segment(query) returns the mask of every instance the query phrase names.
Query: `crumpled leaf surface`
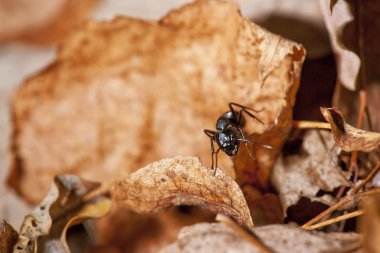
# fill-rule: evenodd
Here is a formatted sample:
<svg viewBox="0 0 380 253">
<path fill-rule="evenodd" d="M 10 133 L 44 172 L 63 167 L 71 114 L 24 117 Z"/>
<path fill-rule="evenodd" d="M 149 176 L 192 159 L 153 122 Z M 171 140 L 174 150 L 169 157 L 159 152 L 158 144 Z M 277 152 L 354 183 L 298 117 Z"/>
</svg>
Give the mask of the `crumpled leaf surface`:
<svg viewBox="0 0 380 253">
<path fill-rule="evenodd" d="M 269 225 L 254 228 L 253 231 L 261 240 L 275 252 L 282 253 L 295 253 L 308 252 L 312 253 L 323 252 L 346 252 L 343 250 L 358 249 L 361 245 L 361 236 L 355 233 L 330 233 L 326 234 L 321 232 L 313 232 L 307 231 L 295 226 L 287 225 Z M 225 252 L 232 253 L 246 253 L 263 252 L 247 241 L 246 241 L 235 231 L 223 224 L 200 223 L 193 226 L 183 228 L 178 238 L 178 241 L 160 250 L 159 253 L 175 253 L 179 252 L 188 253 Z"/>
<path fill-rule="evenodd" d="M 282 203 L 284 212 L 286 213 L 287 208 L 297 203 L 301 197 L 304 197 L 330 205 L 335 201 L 333 197 L 326 194 L 320 197 L 316 196 L 318 191 L 322 190 L 330 192 L 340 186 L 348 186 L 348 174 L 342 171 L 337 164 L 337 156 L 340 152 L 340 148 L 336 146 L 331 134 L 327 131 L 319 131 L 327 147 L 325 147 L 317 131 L 318 130 L 310 130 L 305 135 L 302 145 L 302 150 L 300 154 L 293 155 L 289 155 L 285 157 L 280 157 L 275 165 L 271 180 L 274 186 L 278 192 Z"/>
<path fill-rule="evenodd" d="M 71 172 L 91 180 L 111 183 L 115 178 L 122 178 L 146 164 L 159 159 L 183 154 L 200 157 L 207 165 L 211 163 L 210 142 L 203 129 L 214 129 L 217 118 L 228 110 L 228 102 L 236 102 L 257 109 L 266 108 L 257 115 L 266 125 L 248 119 L 246 133 L 271 131 L 277 143 L 269 158 L 262 150 L 256 161 L 262 161 L 263 181 L 267 181 L 271 164 L 290 128 L 291 108 L 299 82 L 300 71 L 305 52 L 302 46 L 271 34 L 241 16 L 235 3 L 228 1 L 208 1 L 200 0 L 172 12 L 157 22 L 121 17 L 105 22 L 88 22 L 61 45 L 55 62 L 42 72 L 28 79 L 17 92 L 12 103 L 13 116 L 12 171 L 8 182 L 28 201 L 39 201 L 53 175 Z M 220 152 L 218 165 L 230 175 L 234 174 L 230 158 Z M 242 154 L 247 150 L 242 146 Z"/>
<path fill-rule="evenodd" d="M 346 123 L 345 119 L 343 115 L 340 111 L 335 108 L 325 108 L 321 107 L 321 112 L 326 121 L 330 123 L 333 135 L 336 142 L 345 152 L 358 151 L 369 152 L 378 148 L 380 144 L 380 133 L 372 132 L 356 128 Z"/>
<path fill-rule="evenodd" d="M 364 247 L 366 250 L 366 252 L 376 253 L 380 253 L 380 246 L 379 242 L 380 234 L 380 195 L 375 195 L 364 202 L 364 211 L 365 211 L 364 215 L 359 218 L 358 226 L 360 231 L 363 235 L 364 243 Z"/>
<path fill-rule="evenodd" d="M 329 33 L 332 48 L 334 52 L 338 57 L 336 57 L 337 62 L 338 76 L 339 81 L 349 90 L 356 90 L 356 79 L 359 73 L 360 63 L 360 59 L 358 55 L 349 48 L 342 43 L 343 29 L 346 25 L 354 20 L 353 16 L 350 9 L 350 5 L 345 0 L 331 1 L 320 0 L 321 9 L 324 17 L 326 26 Z"/>
<path fill-rule="evenodd" d="M 16 242 L 18 237 L 18 233 L 14 230 L 12 226 L 8 224 L 5 220 L 2 220 L 0 223 L 0 252 L 5 253 L 11 253 L 13 250 L 13 246 Z"/>
<path fill-rule="evenodd" d="M 380 132 L 380 115 L 378 112 L 380 105 L 380 68 L 378 62 L 380 55 L 378 48 L 378 40 L 379 36 L 378 32 L 380 28 L 378 17 L 380 13 L 379 3 L 375 1 L 350 1 L 344 0 L 334 1 L 330 1 L 330 9 L 328 1 L 320 0 L 321 8 L 324 15 L 326 25 L 329 31 L 332 44 L 336 57 L 338 72 L 338 79 L 337 86 L 335 90 L 333 105 L 341 109 L 346 116 L 348 123 L 352 124 L 356 121 L 358 114 L 358 88 L 363 89 L 367 95 L 367 100 L 366 104 L 371 121 L 371 127 L 368 128 L 373 131 Z M 332 14 L 329 13 L 331 8 Z"/>
<path fill-rule="evenodd" d="M 82 180 L 78 177 L 73 175 L 63 175 L 55 177 L 55 182 L 49 193 L 38 207 L 30 214 L 26 216 L 20 230 L 20 233 L 17 242 L 14 247 L 14 252 L 27 253 L 43 252 L 51 250 L 56 251 L 69 252 L 65 239 L 65 234 L 68 227 L 85 218 L 95 217 L 99 217 L 106 214 L 110 208 L 110 204 L 109 200 L 105 202 L 101 200 L 95 202 L 85 203 L 83 199 L 84 196 L 99 186 L 99 184 Z"/>
<path fill-rule="evenodd" d="M 53 1 L 45 0 L 2 0 L 0 6 L 0 18 L 3 22 L 0 31 L 0 42 L 19 41 L 44 44 L 55 43 L 64 39 L 67 34 L 76 28 L 86 17 L 89 11 L 94 7 L 98 0 L 84 0 L 80 1 L 64 0 L 57 0 Z"/>
<path fill-rule="evenodd" d="M 248 207 L 240 188 L 232 178 L 226 175 L 222 171 L 218 169 L 214 177 L 212 170 L 201 163 L 200 158 L 188 157 L 176 157 L 161 160 L 148 165 L 133 173 L 120 181 L 116 182 L 112 190 L 112 195 L 115 200 L 131 210 L 141 213 L 156 213 L 165 210 L 174 205 L 197 205 L 208 209 L 216 213 L 221 213 L 233 218 L 241 224 L 249 227 L 253 227 L 252 221 Z"/>
</svg>

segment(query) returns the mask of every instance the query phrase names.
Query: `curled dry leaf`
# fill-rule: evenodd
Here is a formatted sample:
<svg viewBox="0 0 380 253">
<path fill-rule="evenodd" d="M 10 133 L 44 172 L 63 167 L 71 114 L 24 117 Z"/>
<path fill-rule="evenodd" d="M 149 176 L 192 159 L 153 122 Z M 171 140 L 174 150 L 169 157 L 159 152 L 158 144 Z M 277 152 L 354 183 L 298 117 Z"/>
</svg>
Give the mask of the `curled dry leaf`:
<svg viewBox="0 0 380 253">
<path fill-rule="evenodd" d="M 378 48 L 378 42 L 380 25 L 378 21 L 379 11 L 379 3 L 375 1 L 356 1 L 340 0 L 330 1 L 330 9 L 328 5 L 328 1 L 320 0 L 321 8 L 324 14 L 325 22 L 329 32 L 336 58 L 338 70 L 338 81 L 335 91 L 333 105 L 341 109 L 347 117 L 348 122 L 352 124 L 357 121 L 359 105 L 357 105 L 359 94 L 358 90 L 353 91 L 358 88 L 367 93 L 367 100 L 365 103 L 370 119 L 371 125 L 370 129 L 380 133 L 380 114 L 378 113 L 380 106 L 380 66 L 378 62 L 380 55 Z"/>
<path fill-rule="evenodd" d="M 49 193 L 38 207 L 30 214 L 26 216 L 21 227 L 19 236 L 17 242 L 14 247 L 14 252 L 27 253 L 43 252 L 44 250 L 53 248 L 64 252 L 69 252 L 65 239 L 65 234 L 68 227 L 85 218 L 98 217 L 106 214 L 110 208 L 109 200 L 101 200 L 94 202 L 86 203 L 83 198 L 87 194 L 99 186 L 99 184 L 85 181 L 74 175 L 64 175 L 55 177 L 55 182 Z"/>
<path fill-rule="evenodd" d="M 358 227 L 359 225 L 359 230 L 363 235 L 364 243 L 364 247 L 367 251 L 366 252 L 376 253 L 380 253 L 380 246 L 379 242 L 380 234 L 380 193 L 370 198 L 364 202 L 364 209 L 365 213 L 361 218 L 360 216 Z"/>
<path fill-rule="evenodd" d="M 326 234 L 321 232 L 313 232 L 307 231 L 295 226 L 285 225 L 269 225 L 265 226 L 253 228 L 253 232 L 270 248 L 275 252 L 282 253 L 295 253 L 308 252 L 312 253 L 333 252 L 350 252 L 361 247 L 361 236 L 355 233 L 330 233 Z M 240 237 L 237 231 L 235 231 L 223 224 L 200 223 L 193 226 L 183 228 L 176 242 L 163 248 L 159 253 L 176 253 L 180 252 L 189 253 L 198 253 L 219 252 L 221 248 L 230 253 L 248 253 L 263 252 L 262 250 Z"/>
<path fill-rule="evenodd" d="M 208 209 L 216 213 L 221 213 L 231 217 L 245 226 L 252 227 L 253 225 L 249 209 L 242 193 L 235 181 L 218 169 L 216 175 L 213 175 L 213 171 L 209 168 L 202 164 L 199 158 L 189 157 L 175 157 L 161 160 L 157 162 L 152 163 L 128 176 L 124 179 L 115 183 L 112 192 L 112 196 L 116 201 L 121 203 L 126 207 L 140 213 L 157 213 L 164 210 L 174 205 L 197 205 Z"/>
<path fill-rule="evenodd" d="M 345 152 L 358 151 L 369 152 L 378 148 L 380 144 L 380 133 L 373 132 L 367 131 L 353 127 L 345 122 L 344 116 L 340 111 L 335 108 L 327 108 L 321 107 L 321 112 L 326 121 L 330 123 L 333 135 L 336 142 Z"/>
<path fill-rule="evenodd" d="M 8 224 L 5 220 L 2 220 L 0 223 L 0 252 L 3 253 L 9 253 L 13 252 L 13 247 L 16 242 L 18 237 L 18 233 L 14 230 L 12 226 Z"/>
<path fill-rule="evenodd" d="M 326 26 L 329 33 L 331 44 L 334 52 L 337 56 L 336 58 L 337 62 L 338 76 L 339 81 L 349 90 L 356 90 L 356 80 L 359 73 L 360 65 L 360 59 L 358 55 L 351 49 L 347 47 L 342 40 L 343 29 L 346 25 L 354 20 L 354 18 L 351 12 L 350 5 L 344 0 L 335 1 L 331 0 L 330 1 L 320 0 L 321 9 L 324 17 Z"/>
<path fill-rule="evenodd" d="M 326 204 L 330 205 L 336 200 L 331 196 L 326 194 L 321 197 L 316 197 L 318 191 L 322 190 L 330 192 L 340 186 L 349 186 L 348 179 L 349 175 L 340 170 L 337 164 L 337 156 L 340 152 L 340 148 L 336 146 L 334 140 L 328 131 L 320 131 L 318 135 L 318 130 L 310 130 L 305 135 L 301 150 L 301 154 L 291 155 L 284 157 L 280 157 L 275 165 L 271 180 L 274 186 L 278 190 L 285 214 L 288 207 L 294 205 L 303 197 L 322 202 Z"/>
<path fill-rule="evenodd" d="M 263 143 L 275 146 L 269 158 L 264 149 L 256 158 L 260 163 L 263 181 L 267 183 L 271 165 L 290 129 L 292 107 L 299 82 L 300 71 L 305 52 L 302 46 L 270 33 L 241 16 L 236 4 L 230 1 L 200 0 L 173 11 L 158 21 L 146 21 L 124 17 L 105 22 L 88 22 L 61 45 L 55 62 L 42 72 L 28 79 L 17 92 L 12 103 L 13 118 L 12 171 L 8 182 L 29 201 L 39 201 L 54 174 L 73 173 L 91 180 L 111 183 L 118 178 L 122 178 L 146 164 L 167 157 L 186 154 L 199 157 L 210 165 L 210 142 L 202 129 L 214 129 L 217 118 L 228 110 L 228 102 L 236 102 L 257 109 L 266 108 L 257 115 L 266 125 L 247 119 L 247 133 L 270 131 L 275 142 Z M 234 174 L 230 157 L 220 153 L 219 165 L 229 176 Z M 247 150 L 242 146 L 242 154 Z"/>
<path fill-rule="evenodd" d="M 0 30 L 0 42 L 15 41 L 24 41 L 34 43 L 40 43 L 44 44 L 51 43 L 55 43 L 62 40 L 85 19 L 89 11 L 94 7 L 98 0 L 84 0 L 80 1 L 64 0 L 57 0 L 53 1 L 45 0 L 2 0 L 0 8 L 0 20 L 4 21 Z"/>
</svg>

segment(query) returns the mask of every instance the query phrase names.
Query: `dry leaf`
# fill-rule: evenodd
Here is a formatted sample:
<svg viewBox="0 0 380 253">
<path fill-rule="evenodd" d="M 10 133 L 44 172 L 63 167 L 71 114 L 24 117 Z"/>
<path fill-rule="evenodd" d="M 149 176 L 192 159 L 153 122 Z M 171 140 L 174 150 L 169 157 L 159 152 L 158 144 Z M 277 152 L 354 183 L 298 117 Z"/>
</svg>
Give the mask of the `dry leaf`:
<svg viewBox="0 0 380 253">
<path fill-rule="evenodd" d="M 313 232 L 307 231 L 295 226 L 285 225 L 270 225 L 254 228 L 253 231 L 262 241 L 276 253 L 296 253 L 307 252 L 312 253 L 321 252 L 348 252 L 360 248 L 361 244 L 361 236 L 355 233 L 331 233 Z M 223 224 L 200 223 L 196 225 L 184 228 L 179 235 L 178 241 L 162 249 L 159 253 L 175 253 L 179 252 L 188 253 L 218 252 L 241 253 L 248 253 L 261 252 L 263 251 L 246 241 L 235 231 Z"/>
<path fill-rule="evenodd" d="M 380 246 L 379 242 L 380 234 L 380 195 L 375 195 L 364 202 L 364 207 L 365 213 L 359 220 L 358 227 L 359 225 L 359 230 L 363 235 L 364 243 L 364 247 L 366 250 L 366 252 L 376 253 L 380 253 Z"/>
<path fill-rule="evenodd" d="M 249 210 L 243 194 L 235 181 L 218 169 L 216 175 L 213 175 L 213 171 L 209 168 L 202 164 L 199 158 L 187 157 L 175 157 L 161 160 L 148 165 L 120 181 L 116 182 L 112 190 L 113 198 L 131 210 L 141 213 L 156 213 L 165 210 L 174 205 L 197 205 L 208 209 L 215 213 L 221 213 L 233 218 L 241 224 L 252 227 L 253 225 Z"/>
<path fill-rule="evenodd" d="M 17 240 L 18 234 L 13 228 L 13 227 L 6 222 L 7 221 L 2 220 L 0 224 L 0 252 L 3 253 L 10 253 L 13 251 L 13 247 Z"/>
<path fill-rule="evenodd" d="M 42 44 L 46 44 L 55 43 L 61 41 L 82 22 L 86 19 L 88 12 L 94 7 L 98 0 L 87 0 L 83 1 L 67 0 L 57 0 L 53 1 L 45 0 L 2 0 L 0 4 L 0 20 L 4 21 L 0 30 L 0 42 L 19 41 Z"/>
<path fill-rule="evenodd" d="M 360 129 L 355 128 L 345 122 L 345 118 L 341 112 L 335 108 L 327 108 L 321 107 L 321 112 L 326 121 L 330 123 L 333 135 L 336 142 L 345 152 L 358 151 L 369 152 L 378 148 L 380 144 L 380 133 L 373 132 L 367 131 Z"/>
<path fill-rule="evenodd" d="M 99 217 L 106 214 L 110 208 L 109 200 L 99 200 L 99 202 L 84 202 L 83 197 L 88 193 L 100 185 L 79 179 L 79 177 L 71 175 L 64 175 L 55 177 L 55 183 L 48 194 L 40 205 L 30 214 L 26 216 L 20 230 L 18 240 L 14 248 L 14 252 L 27 253 L 43 252 L 51 250 L 61 252 L 69 252 L 65 239 L 65 235 L 67 228 L 76 222 L 85 218 L 95 217 Z"/>
<path fill-rule="evenodd" d="M 241 188 L 250 210 L 252 219 L 255 225 L 259 226 L 277 223 L 283 223 L 284 219 L 283 211 L 280 199 L 277 195 L 270 193 L 262 194 L 255 188 L 251 185 L 245 185 L 241 187 Z"/>
<path fill-rule="evenodd" d="M 337 56 L 336 58 L 337 62 L 338 76 L 339 81 L 349 90 L 356 90 L 356 80 L 359 73 L 360 63 L 360 59 L 356 53 L 342 43 L 343 28 L 349 23 L 353 21 L 354 17 L 351 13 L 350 6 L 345 0 L 338 0 L 335 4 L 330 0 L 330 5 L 328 1 L 324 0 L 320 0 L 321 8 L 325 21 L 326 26 L 329 32 L 332 48 L 334 52 Z"/>
<path fill-rule="evenodd" d="M 69 247 L 66 240 L 67 232 L 68 229 L 74 225 L 78 224 L 89 218 L 99 218 L 103 217 L 108 214 L 111 209 L 111 200 L 107 198 L 101 198 L 91 203 L 86 204 L 83 208 L 72 217 L 70 219 L 66 224 L 61 234 L 60 241 L 62 246 L 69 252 Z"/>
<path fill-rule="evenodd" d="M 371 125 L 370 130 L 380 132 L 380 115 L 378 111 L 380 107 L 379 101 L 380 95 L 380 68 L 378 62 L 380 55 L 378 48 L 378 32 L 380 28 L 378 20 L 380 6 L 378 2 L 374 1 L 352 1 L 342 0 L 329 2 L 332 7 L 332 14 L 329 13 L 328 1 L 320 0 L 321 6 L 324 13 L 326 25 L 328 28 L 338 64 L 338 80 L 336 90 L 334 96 L 334 105 L 342 110 L 347 117 L 347 121 L 351 124 L 355 122 L 358 115 L 358 91 L 352 90 L 359 88 L 367 92 L 367 100 L 366 104 L 370 118 Z"/>
<path fill-rule="evenodd" d="M 317 193 L 321 190 L 330 192 L 340 186 L 348 186 L 348 174 L 344 173 L 337 165 L 337 156 L 340 152 L 340 148 L 336 147 L 331 135 L 326 131 L 320 131 L 320 136 L 316 130 L 311 130 L 306 133 L 303 141 L 301 154 L 291 155 L 284 157 L 280 157 L 275 165 L 271 180 L 274 186 L 279 193 L 285 214 L 288 207 L 294 205 L 299 201 L 301 197 L 304 197 L 330 205 L 336 200 L 331 196 L 326 194 L 321 197 L 316 197 Z"/>
<path fill-rule="evenodd" d="M 54 175 L 62 173 L 73 173 L 91 180 L 111 183 L 115 178 L 122 178 L 145 164 L 162 158 L 185 154 L 199 157 L 208 164 L 211 164 L 210 143 L 202 129 L 213 129 L 217 118 L 228 109 L 228 102 L 236 102 L 257 109 L 265 108 L 258 116 L 266 125 L 247 119 L 247 133 L 271 131 L 277 144 L 269 158 L 262 150 L 257 160 L 262 164 L 263 180 L 267 181 L 271 165 L 290 129 L 291 111 L 299 81 L 300 71 L 305 52 L 302 46 L 271 34 L 241 16 L 235 3 L 228 1 L 211 1 L 199 0 L 170 13 L 158 22 L 146 21 L 123 17 L 106 22 L 88 22 L 61 45 L 55 62 L 45 70 L 27 80 L 17 92 L 12 104 L 13 115 L 12 172 L 8 182 L 29 201 L 39 201 L 47 189 L 48 183 Z M 218 165 L 230 175 L 234 174 L 230 158 L 220 152 Z M 239 149 L 244 153 L 246 148 Z"/>
</svg>

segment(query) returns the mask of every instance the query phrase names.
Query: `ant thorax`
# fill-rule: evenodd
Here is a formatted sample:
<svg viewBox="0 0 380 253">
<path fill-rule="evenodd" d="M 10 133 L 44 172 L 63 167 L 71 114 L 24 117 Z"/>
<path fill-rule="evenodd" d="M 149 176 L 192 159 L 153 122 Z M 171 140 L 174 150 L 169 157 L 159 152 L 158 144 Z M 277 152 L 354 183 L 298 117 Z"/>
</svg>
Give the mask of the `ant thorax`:
<svg viewBox="0 0 380 253">
<path fill-rule="evenodd" d="M 237 122 L 236 118 L 237 117 L 233 114 L 237 112 L 227 111 L 221 116 L 217 119 L 216 128 L 218 130 L 222 130 L 226 128 L 231 125 L 237 127 L 243 127 L 245 123 L 244 117 L 241 117 L 240 122 Z"/>
</svg>

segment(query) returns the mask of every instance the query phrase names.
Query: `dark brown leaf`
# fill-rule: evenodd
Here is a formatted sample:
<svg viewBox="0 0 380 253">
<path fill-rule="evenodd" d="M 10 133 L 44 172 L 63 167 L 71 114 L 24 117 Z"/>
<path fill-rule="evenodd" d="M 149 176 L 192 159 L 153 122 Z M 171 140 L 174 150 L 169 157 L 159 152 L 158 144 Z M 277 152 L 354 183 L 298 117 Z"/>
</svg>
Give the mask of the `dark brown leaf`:
<svg viewBox="0 0 380 253">
<path fill-rule="evenodd" d="M 18 233 L 14 230 L 12 226 L 8 224 L 5 220 L 2 220 L 0 223 L 0 252 L 3 253 L 12 253 L 13 251 L 13 247 L 16 242 L 18 237 Z"/>
</svg>

